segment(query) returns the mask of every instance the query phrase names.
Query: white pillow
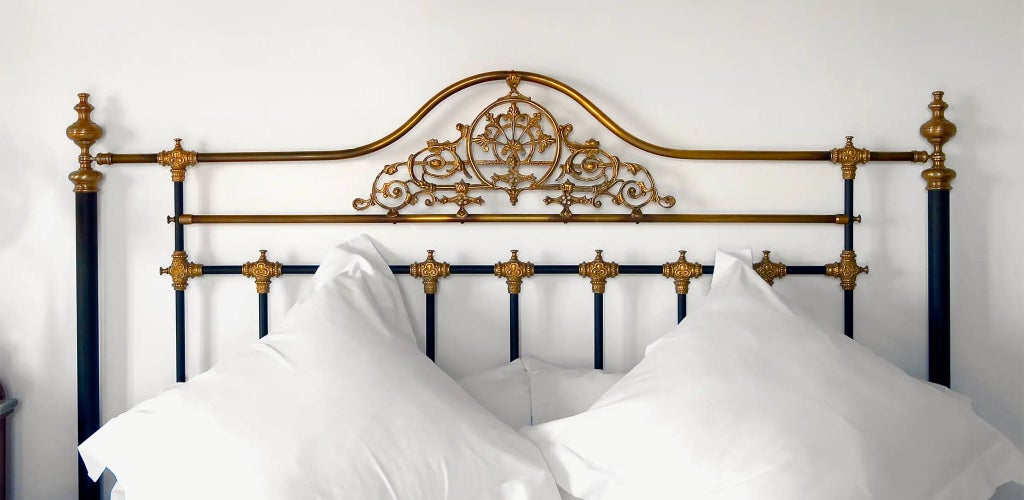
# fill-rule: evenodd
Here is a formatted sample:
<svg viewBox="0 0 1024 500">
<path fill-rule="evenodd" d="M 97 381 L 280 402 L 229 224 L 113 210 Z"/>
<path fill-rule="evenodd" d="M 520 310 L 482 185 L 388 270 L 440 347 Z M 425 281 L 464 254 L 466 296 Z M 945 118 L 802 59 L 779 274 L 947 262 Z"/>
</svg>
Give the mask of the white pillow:
<svg viewBox="0 0 1024 500">
<path fill-rule="evenodd" d="M 587 500 L 655 498 L 744 499 L 988 499 L 1000 483 L 1024 480 L 1024 458 L 1009 440 L 974 414 L 964 402 L 908 375 L 842 334 L 822 331 L 787 308 L 750 267 L 749 259 L 718 253 L 711 291 L 706 301 L 655 346 L 637 366 L 584 413 L 523 430 L 541 448 L 560 486 Z"/>
<path fill-rule="evenodd" d="M 507 364 L 472 375 L 458 379 L 458 383 L 478 402 L 513 429 L 517 429 L 531 425 L 532 415 L 532 406 L 530 390 L 530 377 L 521 358 Z"/>
<path fill-rule="evenodd" d="M 106 467 L 114 473 L 130 499 L 200 498 L 293 499 L 347 498 L 488 499 L 557 499 L 556 489 L 536 447 L 493 417 L 417 349 L 396 281 L 367 238 L 360 238 L 342 246 L 333 257 L 340 266 L 325 265 L 317 273 L 318 288 L 293 307 L 272 333 L 240 354 L 111 420 L 79 448 L 92 478 L 96 479 Z"/>
<path fill-rule="evenodd" d="M 516 429 L 574 415 L 585 410 L 623 376 L 607 373 L 601 370 L 564 368 L 532 358 L 519 358 L 505 365 L 460 379 L 459 384 L 482 405 L 511 427 Z"/>
</svg>

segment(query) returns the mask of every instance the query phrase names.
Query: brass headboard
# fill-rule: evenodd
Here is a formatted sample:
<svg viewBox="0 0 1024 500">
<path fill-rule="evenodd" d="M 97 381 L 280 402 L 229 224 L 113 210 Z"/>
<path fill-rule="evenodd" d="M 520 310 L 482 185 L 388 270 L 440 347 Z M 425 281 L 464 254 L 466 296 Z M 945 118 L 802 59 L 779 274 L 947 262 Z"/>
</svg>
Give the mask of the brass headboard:
<svg viewBox="0 0 1024 500">
<path fill-rule="evenodd" d="M 174 226 L 175 244 L 169 265 L 159 271 L 170 276 L 176 303 L 176 379 L 185 380 L 185 293 L 191 279 L 206 275 L 243 275 L 256 281 L 261 336 L 268 332 L 267 301 L 271 280 L 284 274 L 312 274 L 317 266 L 283 264 L 271 261 L 263 249 L 256 260 L 234 265 L 206 265 L 190 261 L 185 246 L 185 226 L 200 224 L 260 223 L 466 223 L 479 222 L 622 223 L 783 223 L 843 225 L 844 246 L 836 261 L 819 265 L 790 266 L 771 260 L 768 250 L 754 267 L 768 283 L 791 274 L 818 274 L 837 278 L 844 297 L 844 332 L 853 336 L 853 298 L 858 276 L 869 270 L 858 263 L 854 247 L 854 225 L 862 220 L 854 213 L 854 183 L 858 167 L 870 162 L 932 163 L 922 173 L 928 195 L 929 380 L 949 386 L 950 366 L 949 191 L 956 172 L 945 166 L 944 144 L 956 134 L 956 127 L 944 117 L 943 92 L 934 92 L 929 106 L 932 116 L 919 130 L 932 146 L 932 151 L 878 152 L 856 147 L 851 136 L 835 149 L 816 151 L 761 151 L 677 149 L 650 143 L 623 129 L 581 93 L 553 78 L 529 72 L 493 71 L 465 78 L 439 92 L 389 135 L 355 148 L 323 151 L 247 152 L 199 152 L 186 150 L 179 138 L 171 150 L 145 154 L 90 153 L 103 131 L 92 119 L 88 94 L 79 94 L 78 118 L 67 130 L 67 136 L 80 147 L 79 167 L 69 175 L 76 192 L 78 344 L 78 387 L 79 443 L 91 435 L 100 425 L 97 197 L 103 175 L 94 165 L 158 164 L 169 168 L 174 189 L 174 214 L 166 220 Z M 509 90 L 479 112 L 468 124 L 458 124 L 446 140 L 430 139 L 423 148 L 383 166 L 364 196 L 352 201 L 356 213 L 293 215 L 263 214 L 230 215 L 186 213 L 183 186 L 190 168 L 200 163 L 344 160 L 364 156 L 390 146 L 423 120 L 440 102 L 465 89 L 493 81 L 505 81 Z M 683 213 L 669 211 L 677 203 L 673 193 L 660 192 L 653 171 L 608 151 L 595 138 L 579 138 L 571 125 L 559 122 L 546 107 L 519 90 L 524 82 L 546 86 L 571 98 L 618 138 L 644 152 L 675 159 L 746 161 L 807 161 L 838 165 L 844 185 L 844 205 L 841 214 Z M 514 249 L 510 258 L 490 266 L 451 264 L 436 260 L 432 250 L 423 262 L 391 266 L 394 273 L 410 275 L 423 281 L 427 322 L 427 356 L 434 357 L 434 300 L 439 281 L 453 274 L 492 274 L 506 281 L 510 303 L 510 358 L 518 357 L 518 297 L 524 279 L 537 274 L 577 274 L 590 281 L 594 297 L 595 366 L 601 367 L 603 356 L 603 297 L 607 281 L 621 274 L 655 274 L 671 279 L 677 298 L 677 319 L 683 319 L 690 280 L 714 272 L 713 266 L 687 261 L 684 250 L 663 264 L 618 264 L 597 251 L 595 257 L 578 265 L 544 265 L 522 260 Z M 487 204 L 507 200 L 511 208 L 529 196 L 553 209 L 545 213 L 486 212 Z M 80 464 L 80 497 L 99 498 L 99 488 L 86 477 Z"/>
</svg>

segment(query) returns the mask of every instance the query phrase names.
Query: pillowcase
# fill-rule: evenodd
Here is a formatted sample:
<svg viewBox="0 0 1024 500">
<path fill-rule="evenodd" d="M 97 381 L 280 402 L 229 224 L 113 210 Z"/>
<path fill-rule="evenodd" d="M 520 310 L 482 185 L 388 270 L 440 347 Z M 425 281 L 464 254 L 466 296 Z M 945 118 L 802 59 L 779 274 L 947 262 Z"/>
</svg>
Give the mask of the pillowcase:
<svg viewBox="0 0 1024 500">
<path fill-rule="evenodd" d="M 928 384 L 912 378 L 856 342 L 840 334 L 821 330 L 789 309 L 751 269 L 749 254 L 740 257 L 719 251 L 710 293 L 704 303 L 651 349 L 642 361 L 586 412 L 522 431 L 540 446 L 559 485 L 576 496 L 590 500 L 651 498 L 758 499 L 827 498 L 832 499 L 988 499 L 1000 483 L 1024 479 L 1024 458 L 1009 440 L 973 413 L 964 402 Z"/>
<path fill-rule="evenodd" d="M 537 449 L 486 411 L 417 349 L 397 283 L 369 240 L 364 237 L 342 246 L 317 273 L 315 290 L 293 307 L 272 333 L 236 356 L 111 420 L 79 447 L 81 455 L 93 480 L 109 467 L 129 498 L 161 499 L 182 498 L 311 499 L 315 498 L 556 499 L 557 491 Z"/>
<path fill-rule="evenodd" d="M 516 429 L 574 415 L 585 410 L 623 376 L 607 373 L 602 370 L 565 368 L 543 362 L 533 358 L 519 358 L 505 365 L 460 379 L 459 384 L 482 405 L 511 427 Z"/>
</svg>

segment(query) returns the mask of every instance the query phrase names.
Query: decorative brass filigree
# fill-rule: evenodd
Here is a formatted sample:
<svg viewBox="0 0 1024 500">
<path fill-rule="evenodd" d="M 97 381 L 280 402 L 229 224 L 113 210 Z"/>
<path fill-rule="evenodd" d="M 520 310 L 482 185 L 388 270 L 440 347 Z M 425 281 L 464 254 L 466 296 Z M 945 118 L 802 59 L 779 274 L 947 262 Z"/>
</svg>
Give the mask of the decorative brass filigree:
<svg viewBox="0 0 1024 500">
<path fill-rule="evenodd" d="M 414 263 L 410 265 L 410 275 L 417 278 L 421 278 L 425 294 L 437 294 L 439 279 L 450 276 L 450 265 L 446 262 L 437 262 L 434 258 L 434 250 L 427 250 L 427 257 L 425 261 Z"/>
<path fill-rule="evenodd" d="M 603 250 L 597 249 L 594 261 L 580 263 L 578 272 L 580 276 L 590 278 L 593 293 L 605 293 L 606 285 L 608 279 L 618 276 L 619 272 L 619 265 L 614 262 L 605 262 L 602 255 Z"/>
<path fill-rule="evenodd" d="M 840 284 L 843 290 L 855 290 L 857 277 L 861 273 L 868 274 L 869 270 L 868 266 L 861 267 L 857 264 L 855 251 L 849 250 L 844 250 L 841 254 L 840 261 L 826 265 L 826 275 L 838 278 L 840 279 Z"/>
<path fill-rule="evenodd" d="M 686 250 L 680 250 L 679 258 L 674 262 L 664 263 L 662 271 L 663 276 L 674 280 L 676 293 L 679 294 L 687 294 L 690 281 L 703 275 L 703 266 L 699 263 L 686 261 Z"/>
<path fill-rule="evenodd" d="M 269 286 L 271 279 L 282 275 L 282 264 L 279 262 L 269 262 L 266 256 L 267 250 L 260 250 L 260 257 L 255 261 L 243 263 L 241 271 L 242 275 L 251 278 L 255 279 L 257 294 L 265 294 L 269 292 Z"/>
<path fill-rule="evenodd" d="M 509 261 L 495 263 L 494 274 L 499 277 L 505 277 L 507 284 L 509 294 L 520 294 L 523 280 L 534 275 L 534 264 L 529 262 L 523 262 L 518 259 L 518 250 L 511 250 L 511 257 Z"/>
<path fill-rule="evenodd" d="M 932 112 L 932 118 L 920 126 L 920 133 L 933 145 L 933 153 L 929 156 L 932 161 L 932 167 L 922 171 L 921 175 L 927 182 L 927 190 L 950 190 L 952 181 L 956 176 L 956 172 L 952 169 L 945 166 L 946 155 L 943 151 L 944 144 L 954 137 L 957 131 L 956 125 L 945 118 L 944 113 L 948 106 L 943 99 L 944 93 L 936 90 L 933 94 L 933 100 L 929 107 Z"/>
<path fill-rule="evenodd" d="M 170 266 L 159 270 L 161 275 L 167 274 L 171 276 L 174 290 L 179 291 L 184 291 L 187 287 L 189 279 L 203 275 L 203 265 L 188 261 L 186 252 L 182 251 L 174 251 L 172 254 L 172 261 Z"/>
<path fill-rule="evenodd" d="M 504 191 L 512 205 L 516 205 L 523 191 L 553 191 L 561 194 L 544 198 L 544 203 L 562 205 L 561 217 L 571 217 L 573 205 L 588 205 L 600 209 L 605 198 L 627 209 L 634 216 L 641 216 L 643 207 L 653 203 L 666 208 L 674 206 L 675 197 L 659 195 L 651 174 L 640 164 L 624 162 L 600 148 L 600 143 L 592 138 L 579 143 L 570 139 L 572 125 L 560 125 L 547 109 L 518 91 L 519 76 L 511 72 L 506 79 L 510 92 L 484 109 L 470 125 L 456 124 L 460 136 L 452 141 L 429 140 L 426 147 L 402 162 L 386 165 L 375 179 L 369 197 L 354 199 L 353 208 L 363 211 L 373 206 L 384 208 L 391 217 L 422 200 L 428 206 L 449 204 L 458 206 L 457 217 L 467 217 L 469 204 L 482 205 L 486 201 L 473 193 Z"/>
<path fill-rule="evenodd" d="M 861 148 L 856 148 L 853 143 L 854 136 L 846 136 L 846 144 L 843 148 L 831 150 L 831 162 L 837 164 L 841 164 L 843 179 L 848 180 L 854 180 L 858 164 L 863 164 L 868 162 L 870 158 L 870 154 L 869 150 Z"/>
<path fill-rule="evenodd" d="M 769 250 L 763 250 L 763 256 L 760 262 L 753 264 L 754 270 L 770 285 L 774 284 L 775 279 L 786 276 L 787 272 L 787 268 L 785 264 L 771 261 Z"/>
<path fill-rule="evenodd" d="M 169 151 L 161 151 L 157 156 L 157 163 L 160 165 L 170 167 L 172 179 L 173 182 L 182 182 L 184 181 L 187 168 L 197 164 L 197 152 L 185 150 L 181 145 L 182 138 L 175 138 L 175 147 Z"/>
</svg>

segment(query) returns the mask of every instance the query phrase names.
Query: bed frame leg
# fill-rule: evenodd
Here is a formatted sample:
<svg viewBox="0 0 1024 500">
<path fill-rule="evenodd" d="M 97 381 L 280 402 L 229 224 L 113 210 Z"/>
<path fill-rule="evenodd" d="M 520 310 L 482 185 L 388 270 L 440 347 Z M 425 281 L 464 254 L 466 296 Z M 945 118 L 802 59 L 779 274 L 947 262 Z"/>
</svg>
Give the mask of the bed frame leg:
<svg viewBox="0 0 1024 500">
<path fill-rule="evenodd" d="M 935 91 L 929 107 L 933 116 L 921 126 L 920 133 L 933 145 L 933 152 L 928 156 L 933 165 L 921 173 L 922 177 L 927 181 L 928 199 L 928 285 L 929 334 L 928 341 L 929 363 L 929 381 L 949 387 L 951 382 L 950 357 L 950 222 L 949 197 L 952 181 L 956 176 L 956 171 L 945 166 L 945 154 L 941 149 L 956 133 L 956 126 L 943 116 L 948 104 L 943 101 L 943 92 Z"/>
<path fill-rule="evenodd" d="M 78 443 L 83 442 L 100 427 L 99 328 L 98 237 L 98 188 L 103 175 L 92 168 L 93 158 L 89 149 L 102 135 L 102 129 L 91 120 L 92 105 L 88 102 L 89 94 L 80 93 L 78 103 L 74 108 L 78 115 L 77 120 L 67 128 L 66 135 L 80 148 L 79 167 L 69 175 L 76 197 L 76 271 L 77 317 Z M 101 496 L 100 484 L 91 480 L 88 476 L 83 463 L 79 459 L 79 500 L 98 500 Z"/>
</svg>

